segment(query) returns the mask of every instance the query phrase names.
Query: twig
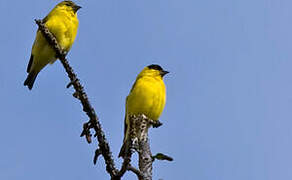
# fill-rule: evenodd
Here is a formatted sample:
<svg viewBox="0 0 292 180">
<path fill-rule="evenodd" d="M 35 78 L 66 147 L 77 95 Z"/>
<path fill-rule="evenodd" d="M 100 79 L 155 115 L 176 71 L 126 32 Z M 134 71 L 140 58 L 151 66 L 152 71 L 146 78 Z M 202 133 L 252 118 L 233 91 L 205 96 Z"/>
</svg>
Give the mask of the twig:
<svg viewBox="0 0 292 180">
<path fill-rule="evenodd" d="M 154 156 L 152 156 L 152 161 L 155 161 L 155 159 L 160 160 L 161 160 L 173 161 L 173 158 L 169 156 L 162 153 L 158 153 Z"/>
<path fill-rule="evenodd" d="M 98 158 L 102 153 L 100 149 L 96 149 L 93 161 L 94 165 L 98 162 L 97 161 Z"/>
<path fill-rule="evenodd" d="M 80 100 L 83 107 L 83 111 L 86 113 L 89 118 L 88 122 L 84 124 L 83 129 L 81 136 L 85 136 L 89 144 L 91 142 L 91 138 L 90 129 L 94 129 L 97 139 L 99 143 L 99 149 L 105 160 L 107 173 L 108 172 L 112 178 L 114 177 L 118 171 L 115 166 L 110 148 L 100 124 L 98 118 L 94 109 L 91 105 L 85 92 L 83 87 L 80 82 L 66 58 L 67 52 L 63 51 L 63 50 L 58 43 L 57 40 L 51 32 L 47 29 L 42 20 L 34 20 L 39 27 L 39 29 L 42 33 L 50 45 L 52 46 L 56 53 L 56 57 L 59 58 L 68 75 L 71 81 L 68 86 L 73 85 L 75 91 L 74 96 Z"/>
<path fill-rule="evenodd" d="M 140 179 L 144 177 L 140 170 L 139 170 L 134 167 L 130 165 L 129 165 L 127 170 L 130 171 L 131 171 L 137 175 L 138 179 Z"/>
<path fill-rule="evenodd" d="M 110 179 L 112 180 L 120 180 L 121 178 L 125 173 L 126 172 L 131 161 L 131 155 L 129 155 L 125 157 L 121 168 L 119 172 L 118 173 L 117 172 L 115 176 Z"/>
</svg>

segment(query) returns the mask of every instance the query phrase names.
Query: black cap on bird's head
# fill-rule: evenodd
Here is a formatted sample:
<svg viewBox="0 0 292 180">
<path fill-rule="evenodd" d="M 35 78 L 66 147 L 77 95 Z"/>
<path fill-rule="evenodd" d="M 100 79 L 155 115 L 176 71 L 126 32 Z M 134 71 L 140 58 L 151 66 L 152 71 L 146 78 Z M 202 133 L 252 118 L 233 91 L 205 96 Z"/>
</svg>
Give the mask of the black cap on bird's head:
<svg viewBox="0 0 292 180">
<path fill-rule="evenodd" d="M 161 77 L 162 77 L 167 74 L 169 73 L 169 72 L 162 69 L 162 67 L 156 64 L 150 64 L 152 65 L 146 66 L 150 69 L 158 70 L 160 73 Z"/>
<path fill-rule="evenodd" d="M 72 1 L 68 0 L 67 0 L 66 0 L 61 3 L 63 3 L 67 6 L 73 7 L 72 8 L 75 13 L 82 7 L 77 5 Z"/>
</svg>

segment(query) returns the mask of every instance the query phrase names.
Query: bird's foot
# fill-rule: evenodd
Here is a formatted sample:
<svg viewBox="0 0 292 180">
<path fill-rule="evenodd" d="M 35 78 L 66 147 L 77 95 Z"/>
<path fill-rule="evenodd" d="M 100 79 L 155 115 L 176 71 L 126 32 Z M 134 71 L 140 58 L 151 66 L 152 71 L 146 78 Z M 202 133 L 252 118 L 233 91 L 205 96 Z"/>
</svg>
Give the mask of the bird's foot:
<svg viewBox="0 0 292 180">
<path fill-rule="evenodd" d="M 159 120 L 153 121 L 155 120 L 150 120 L 150 124 L 151 124 L 153 128 L 157 128 L 163 125 Z"/>
</svg>

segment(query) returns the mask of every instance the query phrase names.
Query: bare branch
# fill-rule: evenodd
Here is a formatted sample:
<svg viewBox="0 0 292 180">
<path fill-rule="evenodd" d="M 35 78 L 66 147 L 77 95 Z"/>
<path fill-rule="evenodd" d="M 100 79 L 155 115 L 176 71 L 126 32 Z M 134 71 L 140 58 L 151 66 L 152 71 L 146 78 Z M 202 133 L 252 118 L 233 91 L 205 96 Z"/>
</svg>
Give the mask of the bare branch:
<svg viewBox="0 0 292 180">
<path fill-rule="evenodd" d="M 138 135 L 138 144 L 139 164 L 139 169 L 143 176 L 139 176 L 139 180 L 152 180 L 152 156 L 149 143 L 148 134 L 148 130 L 151 125 L 156 124 L 161 124 L 162 123 L 158 123 L 148 118 L 145 115 L 141 114 L 143 115 L 134 116 L 130 116 L 130 121 L 134 121 L 134 125 L 136 132 L 137 137 Z"/>
<path fill-rule="evenodd" d="M 136 135 L 134 134 L 136 133 L 135 128 L 135 120 L 130 117 L 129 127 L 130 131 L 129 137 L 130 135 L 130 141 L 124 142 L 127 143 L 125 153 L 124 160 L 122 166 L 120 170 L 116 175 L 116 176 L 111 179 L 113 180 L 120 179 L 125 173 L 128 169 L 130 165 L 131 159 L 131 157 L 133 153 L 133 145 L 134 139 Z M 138 169 L 137 171 L 139 171 Z"/>
<path fill-rule="evenodd" d="M 73 85 L 75 90 L 74 97 L 80 100 L 83 107 L 83 111 L 86 113 L 89 118 L 88 122 L 84 124 L 83 129 L 81 136 L 85 136 L 89 144 L 91 142 L 91 138 L 90 129 L 94 129 L 97 139 L 99 143 L 99 149 L 105 160 L 107 173 L 109 173 L 111 177 L 114 177 L 118 171 L 115 166 L 110 148 L 103 131 L 98 118 L 94 109 L 91 105 L 89 101 L 88 97 L 84 90 L 84 89 L 72 68 L 69 64 L 66 58 L 67 52 L 63 51 L 63 50 L 58 43 L 57 40 L 51 32 L 48 29 L 41 20 L 35 20 L 35 21 L 43 35 L 51 46 L 52 46 L 56 53 L 56 57 L 59 58 L 69 77 L 71 82 L 69 83 L 67 87 Z"/>
<path fill-rule="evenodd" d="M 152 156 L 151 152 L 148 137 L 146 141 L 140 141 L 139 144 L 139 150 L 140 148 L 139 156 L 139 168 L 141 172 L 142 172 L 144 177 L 143 178 L 139 178 L 139 180 L 152 180 Z"/>
</svg>

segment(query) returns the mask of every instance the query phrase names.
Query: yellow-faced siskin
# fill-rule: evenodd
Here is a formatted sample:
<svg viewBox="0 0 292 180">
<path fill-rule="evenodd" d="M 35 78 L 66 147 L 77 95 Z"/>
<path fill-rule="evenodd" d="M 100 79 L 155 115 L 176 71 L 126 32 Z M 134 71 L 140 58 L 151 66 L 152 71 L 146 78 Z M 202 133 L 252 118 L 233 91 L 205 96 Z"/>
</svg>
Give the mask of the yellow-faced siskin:
<svg viewBox="0 0 292 180">
<path fill-rule="evenodd" d="M 43 19 L 44 24 L 56 38 L 58 42 L 62 49 L 68 52 L 74 42 L 77 32 L 78 27 L 78 23 L 77 12 L 81 7 L 77 5 L 71 1 L 63 1 L 55 6 L 51 12 Z M 31 56 L 28 64 L 27 71 L 28 75 L 26 81 L 25 79 L 24 85 L 27 86 L 31 90 L 38 74 L 47 64 L 51 64 L 55 62 L 57 58 L 56 59 L 56 54 L 52 47 L 48 43 L 40 31 L 38 29 L 36 36 L 32 49 Z"/>
</svg>

